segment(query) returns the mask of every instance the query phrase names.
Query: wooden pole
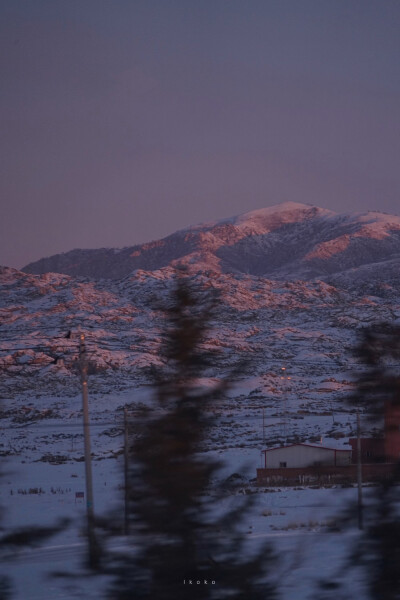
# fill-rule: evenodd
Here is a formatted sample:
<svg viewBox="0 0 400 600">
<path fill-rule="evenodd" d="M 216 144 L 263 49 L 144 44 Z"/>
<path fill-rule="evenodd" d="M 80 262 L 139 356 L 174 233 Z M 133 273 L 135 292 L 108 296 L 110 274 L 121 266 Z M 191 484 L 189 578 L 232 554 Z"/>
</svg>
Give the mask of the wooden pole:
<svg viewBox="0 0 400 600">
<path fill-rule="evenodd" d="M 96 540 L 94 528 L 94 510 L 91 456 L 90 431 L 88 400 L 88 390 L 87 379 L 88 371 L 86 355 L 85 339 L 85 335 L 81 332 L 80 337 L 79 353 L 81 373 L 82 394 L 83 416 L 84 440 L 85 476 L 86 484 L 86 498 L 88 543 L 89 558 L 88 563 L 90 568 L 97 568 L 99 565 L 99 549 Z"/>
<path fill-rule="evenodd" d="M 263 437 L 263 444 L 265 447 L 265 410 L 263 407 L 262 417 L 262 421 Z"/>
<path fill-rule="evenodd" d="M 124 488 L 125 494 L 124 517 L 124 530 L 125 536 L 129 534 L 129 473 L 129 438 L 128 423 L 127 410 L 125 407 L 124 412 Z"/>
<path fill-rule="evenodd" d="M 361 449 L 361 437 L 360 416 L 359 409 L 357 406 L 357 471 L 358 493 L 358 506 L 357 510 L 358 514 L 358 527 L 361 531 L 363 528 L 363 514 L 362 491 L 362 472 Z"/>
</svg>

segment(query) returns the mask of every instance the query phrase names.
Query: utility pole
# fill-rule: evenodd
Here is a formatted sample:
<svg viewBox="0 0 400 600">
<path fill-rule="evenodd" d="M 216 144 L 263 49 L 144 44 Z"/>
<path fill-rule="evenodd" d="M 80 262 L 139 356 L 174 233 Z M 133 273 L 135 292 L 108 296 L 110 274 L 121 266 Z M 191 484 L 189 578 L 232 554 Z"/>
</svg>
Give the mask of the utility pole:
<svg viewBox="0 0 400 600">
<path fill-rule="evenodd" d="M 265 408 L 263 408 L 262 411 L 262 421 L 263 439 L 263 444 L 265 447 Z"/>
<path fill-rule="evenodd" d="M 87 524 L 88 544 L 89 555 L 88 560 L 89 567 L 96 569 L 99 565 L 99 548 L 96 540 L 94 528 L 94 514 L 93 491 L 91 460 L 91 451 L 89 421 L 88 396 L 88 389 L 87 382 L 88 368 L 86 355 L 85 336 L 82 332 L 80 336 L 79 355 L 81 375 L 82 392 L 83 412 L 84 444 L 85 471 L 86 487 Z"/>
<path fill-rule="evenodd" d="M 360 416 L 359 407 L 357 407 L 357 471 L 358 493 L 358 527 L 361 531 L 363 528 L 363 515 L 362 492 L 362 472 L 361 449 L 361 437 Z"/>
<path fill-rule="evenodd" d="M 124 531 L 125 535 L 129 535 L 129 494 L 130 490 L 129 485 L 129 442 L 128 419 L 127 410 L 128 409 L 124 408 L 124 490 L 125 494 L 124 499 L 125 499 L 124 510 Z"/>
<path fill-rule="evenodd" d="M 281 367 L 281 380 L 283 380 L 282 392 L 283 394 L 283 433 L 285 440 L 285 445 L 287 442 L 287 382 L 286 380 L 290 378 L 288 376 L 287 378 L 286 367 Z"/>
</svg>

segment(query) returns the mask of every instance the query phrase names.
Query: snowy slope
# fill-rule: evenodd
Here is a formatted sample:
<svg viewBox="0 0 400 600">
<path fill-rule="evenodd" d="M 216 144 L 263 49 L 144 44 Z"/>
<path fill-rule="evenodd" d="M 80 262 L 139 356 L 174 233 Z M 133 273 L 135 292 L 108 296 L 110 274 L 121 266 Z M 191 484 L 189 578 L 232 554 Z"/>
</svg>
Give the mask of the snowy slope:
<svg viewBox="0 0 400 600">
<path fill-rule="evenodd" d="M 121 249 L 76 250 L 40 260 L 25 267 L 24 272 L 40 274 L 55 272 L 99 278 L 117 279 L 128 275 L 135 270 L 153 271 L 180 263 L 186 264 L 192 272 L 209 271 L 249 274 L 277 279 L 307 279 L 320 278 L 369 265 L 381 265 L 385 261 L 400 261 L 400 217 L 374 212 L 359 215 L 343 214 L 339 215 L 325 209 L 298 203 L 288 202 L 279 205 L 250 212 L 240 216 L 188 228 L 177 232 L 161 240 Z"/>
<path fill-rule="evenodd" d="M 110 389 L 119 377 L 122 388 L 132 381 L 143 383 L 147 382 L 149 366 L 161 362 L 158 355 L 162 317 L 157 302 L 166 300 L 172 287 L 177 265 L 185 265 L 193 282 L 205 290 L 215 289 L 221 296 L 209 345 L 218 349 L 220 359 L 210 377 L 219 376 L 242 355 L 251 356 L 258 374 L 268 369 L 267 361 L 330 361 L 342 365 L 349 360 L 348 351 L 355 342 L 357 329 L 373 322 L 398 319 L 400 291 L 400 217 L 374 212 L 361 215 L 338 215 L 326 209 L 290 202 L 219 221 L 190 227 L 159 241 L 124 249 L 77 250 L 43 260 L 26 267 L 25 272 L 4 268 L 0 271 L 0 289 L 1 365 L 5 373 L 19 375 L 18 386 L 4 378 L 5 391 L 20 389 L 40 378 L 42 389 L 71 386 L 76 393 L 77 343 L 79 331 L 86 331 L 92 371 L 104 389 Z"/>
</svg>

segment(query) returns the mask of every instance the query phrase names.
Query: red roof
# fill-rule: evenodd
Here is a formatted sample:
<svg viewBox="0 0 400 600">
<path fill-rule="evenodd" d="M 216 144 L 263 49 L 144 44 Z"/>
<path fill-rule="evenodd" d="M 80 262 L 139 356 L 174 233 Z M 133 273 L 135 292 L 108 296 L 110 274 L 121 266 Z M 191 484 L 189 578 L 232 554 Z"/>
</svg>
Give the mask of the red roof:
<svg viewBox="0 0 400 600">
<path fill-rule="evenodd" d="M 295 443 L 294 444 L 290 444 L 285 446 L 280 446 L 268 449 L 262 451 L 262 453 L 264 453 L 284 448 L 288 448 L 298 446 L 303 446 L 322 449 L 325 450 L 329 450 L 335 452 L 352 452 L 351 448 L 347 449 L 339 449 L 323 446 L 319 444 L 296 443 Z"/>
</svg>

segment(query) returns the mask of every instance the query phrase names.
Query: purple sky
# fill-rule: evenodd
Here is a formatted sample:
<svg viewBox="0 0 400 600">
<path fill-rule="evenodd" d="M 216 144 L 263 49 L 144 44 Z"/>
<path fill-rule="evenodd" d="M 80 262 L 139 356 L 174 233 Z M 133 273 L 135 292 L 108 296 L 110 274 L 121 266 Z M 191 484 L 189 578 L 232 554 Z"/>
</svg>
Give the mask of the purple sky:
<svg viewBox="0 0 400 600">
<path fill-rule="evenodd" d="M 285 201 L 311 203 L 340 212 L 378 210 L 400 214 L 400 76 L 400 1 L 392 0 L 2 0 L 0 9 L 1 121 L 2 140 L 1 175 L 0 264 L 19 267 L 39 258 L 78 247 L 126 246 L 158 238 L 191 224 L 226 217 Z"/>
</svg>

